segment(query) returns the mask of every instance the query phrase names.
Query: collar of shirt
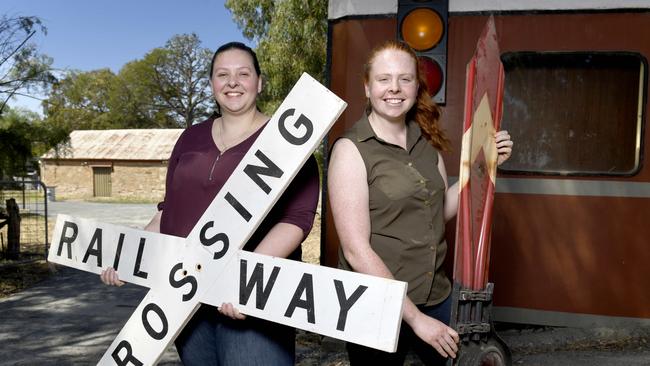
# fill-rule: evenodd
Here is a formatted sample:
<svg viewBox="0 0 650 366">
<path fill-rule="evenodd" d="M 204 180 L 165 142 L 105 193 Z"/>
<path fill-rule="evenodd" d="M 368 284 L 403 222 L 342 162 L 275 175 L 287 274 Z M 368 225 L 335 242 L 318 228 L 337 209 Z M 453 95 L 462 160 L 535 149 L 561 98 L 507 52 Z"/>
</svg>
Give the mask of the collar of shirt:
<svg viewBox="0 0 650 366">
<path fill-rule="evenodd" d="M 368 116 L 364 113 L 361 118 L 361 123 L 357 131 L 357 141 L 360 142 L 366 141 L 373 138 L 378 141 L 385 144 L 394 145 L 385 141 L 378 137 L 372 128 L 368 119 Z M 407 149 L 409 153 L 421 137 L 421 131 L 419 125 L 414 121 L 411 120 L 407 122 Z"/>
</svg>

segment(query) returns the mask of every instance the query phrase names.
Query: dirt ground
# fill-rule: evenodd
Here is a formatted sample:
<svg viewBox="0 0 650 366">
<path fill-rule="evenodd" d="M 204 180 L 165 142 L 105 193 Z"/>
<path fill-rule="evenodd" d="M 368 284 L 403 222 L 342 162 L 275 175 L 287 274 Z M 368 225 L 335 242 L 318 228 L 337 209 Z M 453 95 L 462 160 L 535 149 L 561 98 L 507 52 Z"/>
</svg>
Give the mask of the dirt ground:
<svg viewBox="0 0 650 366">
<path fill-rule="evenodd" d="M 50 268 L 44 260 L 38 260 L 25 263 L 8 264 L 6 263 L 0 264 L 0 298 L 6 297 L 14 293 L 16 293 L 37 283 L 48 277 L 51 273 Z"/>
</svg>

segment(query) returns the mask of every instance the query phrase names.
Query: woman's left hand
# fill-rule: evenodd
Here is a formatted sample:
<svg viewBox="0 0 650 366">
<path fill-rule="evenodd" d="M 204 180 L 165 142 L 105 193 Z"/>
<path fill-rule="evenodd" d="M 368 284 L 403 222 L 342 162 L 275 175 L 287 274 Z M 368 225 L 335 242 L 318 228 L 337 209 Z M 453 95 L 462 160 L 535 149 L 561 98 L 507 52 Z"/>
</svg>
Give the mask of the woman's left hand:
<svg viewBox="0 0 650 366">
<path fill-rule="evenodd" d="M 500 165 L 509 159 L 511 155 L 513 146 L 514 144 L 510 136 L 506 130 L 502 130 L 495 133 L 495 137 L 498 156 L 497 159 L 497 165 Z"/>
<path fill-rule="evenodd" d="M 238 320 L 242 320 L 246 318 L 246 316 L 245 315 L 240 313 L 231 303 L 222 303 L 222 304 L 218 309 L 219 312 L 224 315 L 233 319 Z"/>
</svg>

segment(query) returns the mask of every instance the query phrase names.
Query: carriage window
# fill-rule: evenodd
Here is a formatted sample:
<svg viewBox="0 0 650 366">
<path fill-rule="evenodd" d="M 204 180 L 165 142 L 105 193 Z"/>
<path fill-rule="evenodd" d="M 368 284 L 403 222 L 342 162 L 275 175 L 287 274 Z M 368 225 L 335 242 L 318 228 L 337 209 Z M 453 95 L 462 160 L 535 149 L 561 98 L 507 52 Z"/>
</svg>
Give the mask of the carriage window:
<svg viewBox="0 0 650 366">
<path fill-rule="evenodd" d="M 510 172 L 575 175 L 607 174 L 612 175 L 632 175 L 639 169 L 639 153 L 641 149 L 641 124 L 646 97 L 645 92 L 647 62 L 641 55 L 630 53 L 543 53 L 521 52 L 502 54 L 505 72 L 505 84 L 502 127 L 510 132 L 516 145 L 516 150 L 508 161 L 499 168 L 503 171 Z"/>
</svg>

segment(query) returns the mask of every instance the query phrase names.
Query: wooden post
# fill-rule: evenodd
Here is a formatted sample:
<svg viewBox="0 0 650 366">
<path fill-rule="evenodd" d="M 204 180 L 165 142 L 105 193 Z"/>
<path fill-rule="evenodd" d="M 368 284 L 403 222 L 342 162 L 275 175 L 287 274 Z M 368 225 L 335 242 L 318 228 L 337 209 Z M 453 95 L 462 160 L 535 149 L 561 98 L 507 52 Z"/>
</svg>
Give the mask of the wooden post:
<svg viewBox="0 0 650 366">
<path fill-rule="evenodd" d="M 19 208 L 14 198 L 6 199 L 6 207 L 7 213 L 0 214 L 2 219 L 6 220 L 0 224 L 0 228 L 7 226 L 7 250 L 6 259 L 18 259 L 20 252 L 20 222 L 21 220 L 19 212 Z"/>
</svg>

